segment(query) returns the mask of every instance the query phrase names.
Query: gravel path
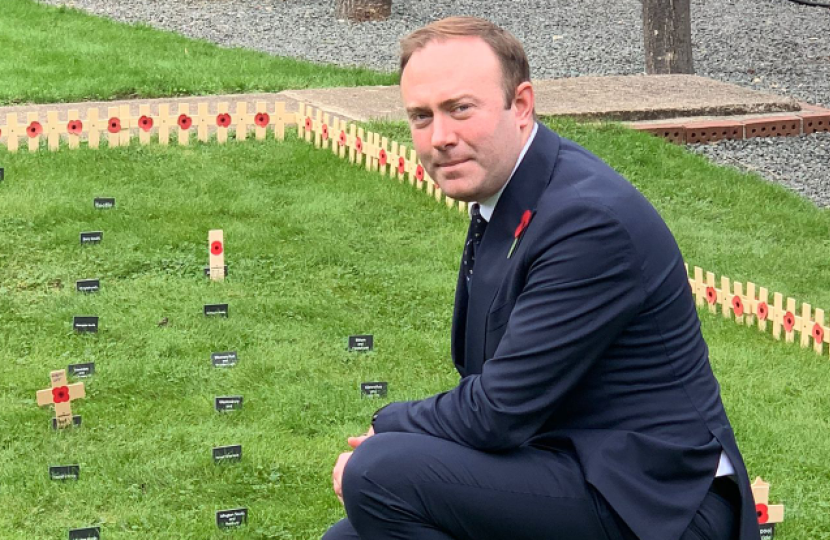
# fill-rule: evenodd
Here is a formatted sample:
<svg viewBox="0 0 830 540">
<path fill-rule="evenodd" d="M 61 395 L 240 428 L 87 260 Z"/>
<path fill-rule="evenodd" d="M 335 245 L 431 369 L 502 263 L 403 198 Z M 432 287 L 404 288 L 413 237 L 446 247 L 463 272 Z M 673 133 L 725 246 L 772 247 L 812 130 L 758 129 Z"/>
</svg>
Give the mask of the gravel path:
<svg viewBox="0 0 830 540">
<path fill-rule="evenodd" d="M 40 0 L 48 4 L 69 5 L 126 22 L 142 22 L 223 45 L 247 47 L 272 53 L 343 65 L 362 65 L 385 70 L 396 69 L 399 39 L 413 29 L 440 17 L 461 14 L 483 16 L 510 30 L 525 44 L 535 78 L 640 73 L 644 70 L 639 0 L 394 0 L 392 18 L 380 23 L 351 24 L 334 20 L 334 0 Z M 783 0 L 692 0 L 694 55 L 697 74 L 759 90 L 788 95 L 817 105 L 830 106 L 830 9 L 810 7 Z M 781 181 L 823 206 L 830 205 L 830 140 L 826 135 L 772 140 L 723 143 L 700 151 L 716 161 L 759 171 L 773 181 Z"/>
</svg>

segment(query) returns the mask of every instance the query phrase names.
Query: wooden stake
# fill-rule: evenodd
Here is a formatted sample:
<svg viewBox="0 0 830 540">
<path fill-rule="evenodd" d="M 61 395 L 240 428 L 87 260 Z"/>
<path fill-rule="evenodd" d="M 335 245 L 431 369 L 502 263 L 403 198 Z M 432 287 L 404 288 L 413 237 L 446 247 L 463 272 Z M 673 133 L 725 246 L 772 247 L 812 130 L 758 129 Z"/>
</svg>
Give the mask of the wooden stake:
<svg viewBox="0 0 830 540">
<path fill-rule="evenodd" d="M 762 320 L 759 315 L 758 322 L 759 331 L 760 330 L 765 332 L 767 328 L 767 322 L 772 310 L 768 304 L 769 302 L 768 291 L 765 287 L 760 287 L 759 292 L 759 304 L 762 303 L 767 306 L 767 312 L 768 314 L 766 319 Z"/>
<path fill-rule="evenodd" d="M 33 137 L 28 137 L 28 148 L 29 152 L 35 152 L 39 149 L 40 141 L 40 135 Z M 27 126 L 31 125 L 32 122 L 38 121 L 38 114 L 34 112 L 30 112 L 27 116 Z"/>
<path fill-rule="evenodd" d="M 282 141 L 285 139 L 286 116 L 287 118 L 285 102 L 276 102 L 275 106 L 274 133 L 275 139 Z"/>
<path fill-rule="evenodd" d="M 61 133 L 66 132 L 66 124 L 60 125 L 57 111 L 47 111 L 47 124 L 45 130 L 47 133 L 47 139 L 48 149 L 51 151 L 56 151 L 59 149 L 60 137 Z"/>
<path fill-rule="evenodd" d="M 80 139 L 80 135 L 68 133 L 67 138 L 68 145 L 70 149 L 76 149 L 79 147 Z M 77 110 L 68 110 L 67 126 L 70 121 L 80 121 L 79 111 Z M 87 128 L 86 124 L 83 125 L 83 130 L 86 130 Z"/>
<path fill-rule="evenodd" d="M 229 127 L 222 127 L 217 125 L 217 132 L 216 130 L 217 142 L 220 144 L 225 144 L 228 139 L 228 132 L 231 126 L 233 126 L 235 119 L 232 115 L 231 117 L 231 123 Z M 228 102 L 219 102 L 217 106 L 217 118 L 219 114 L 229 114 L 229 106 Z"/>
<path fill-rule="evenodd" d="M 16 153 L 19 148 L 19 139 L 21 127 L 18 123 L 17 113 L 11 113 L 6 116 L 7 146 L 9 152 Z"/>
<path fill-rule="evenodd" d="M 208 239 L 209 247 L 209 261 L 210 279 L 214 281 L 223 281 L 225 277 L 225 270 L 224 243 L 223 230 L 210 230 Z"/>
<path fill-rule="evenodd" d="M 197 139 L 202 142 L 208 142 L 209 136 L 209 128 L 211 124 L 216 125 L 216 116 L 209 116 L 209 110 L 208 103 L 197 103 L 197 115 L 194 119 L 194 123 L 197 125 Z"/>
<path fill-rule="evenodd" d="M 175 119 L 178 132 L 178 144 L 181 146 L 188 146 L 190 138 L 190 129 L 183 129 L 180 123 L 180 119 L 184 116 L 190 117 L 190 109 L 188 103 L 179 103 L 178 114 Z"/>
<path fill-rule="evenodd" d="M 169 104 L 161 104 L 159 107 L 159 114 L 157 119 L 159 144 L 166 147 L 169 143 L 169 138 L 171 122 L 169 108 Z"/>
<path fill-rule="evenodd" d="M 141 145 L 146 145 L 150 143 L 152 135 L 151 136 L 151 131 L 146 131 L 140 127 L 140 119 L 145 116 L 154 120 L 154 125 L 158 121 L 152 117 L 150 110 L 150 106 L 146 104 L 139 105 L 139 127 L 138 131 L 139 135 L 139 141 Z"/>
</svg>

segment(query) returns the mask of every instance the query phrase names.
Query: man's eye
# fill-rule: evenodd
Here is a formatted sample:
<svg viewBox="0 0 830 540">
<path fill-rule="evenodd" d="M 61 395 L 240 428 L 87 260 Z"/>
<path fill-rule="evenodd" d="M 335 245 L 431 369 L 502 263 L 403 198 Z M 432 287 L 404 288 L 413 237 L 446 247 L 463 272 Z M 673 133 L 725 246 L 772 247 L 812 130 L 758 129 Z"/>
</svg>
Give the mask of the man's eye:
<svg viewBox="0 0 830 540">
<path fill-rule="evenodd" d="M 454 109 L 455 112 L 465 112 L 470 109 L 470 105 L 464 104 L 459 104 L 461 105 L 457 105 Z"/>
</svg>

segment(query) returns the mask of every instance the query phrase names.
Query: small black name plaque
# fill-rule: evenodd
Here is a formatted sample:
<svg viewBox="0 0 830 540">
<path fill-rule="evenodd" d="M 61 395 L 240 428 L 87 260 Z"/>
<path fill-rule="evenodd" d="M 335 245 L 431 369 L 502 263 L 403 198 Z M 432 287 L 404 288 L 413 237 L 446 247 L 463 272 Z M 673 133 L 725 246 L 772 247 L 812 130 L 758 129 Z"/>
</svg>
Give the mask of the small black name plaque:
<svg viewBox="0 0 830 540">
<path fill-rule="evenodd" d="M 360 384 L 361 393 L 363 396 L 372 397 L 383 397 L 387 395 L 388 391 L 388 382 L 365 382 Z"/>
<path fill-rule="evenodd" d="M 85 378 L 90 376 L 95 373 L 95 362 L 90 362 L 88 363 L 74 364 L 70 364 L 67 369 L 68 375 L 80 378 Z"/>
<path fill-rule="evenodd" d="M 103 238 L 103 231 L 94 231 L 92 232 L 80 232 L 80 242 L 82 245 L 93 244 L 97 244 L 101 242 Z"/>
<path fill-rule="evenodd" d="M 70 530 L 68 535 L 69 540 L 100 540 L 100 527 L 89 527 L 91 528 L 76 529 Z"/>
<path fill-rule="evenodd" d="M 234 411 L 241 410 L 243 405 L 243 396 L 219 396 L 215 398 L 215 407 L 216 411 L 221 412 Z"/>
<path fill-rule="evenodd" d="M 213 316 L 228 317 L 228 304 L 208 304 L 204 306 L 204 316 Z"/>
<path fill-rule="evenodd" d="M 82 418 L 79 414 L 72 417 L 72 423 L 75 428 L 80 427 L 82 423 Z M 54 431 L 58 429 L 58 422 L 56 418 L 51 418 L 51 427 Z"/>
<path fill-rule="evenodd" d="M 76 464 L 77 465 L 55 466 L 49 466 L 49 473 L 51 480 L 79 480 L 80 466 Z"/>
<path fill-rule="evenodd" d="M 773 540 L 774 537 L 775 525 L 774 523 L 769 523 L 765 524 L 760 524 L 759 526 L 760 530 L 760 534 L 761 540 Z"/>
<path fill-rule="evenodd" d="M 215 463 L 239 462 L 242 458 L 242 445 L 231 445 L 229 446 L 225 446 L 213 448 L 213 458 Z"/>
<path fill-rule="evenodd" d="M 221 367 L 231 367 L 235 366 L 238 362 L 238 356 L 236 351 L 228 351 L 224 352 L 216 352 L 211 354 L 211 358 L 213 366 L 218 368 Z"/>
<path fill-rule="evenodd" d="M 115 198 L 94 198 L 94 208 L 99 209 L 110 209 L 115 207 L 116 202 Z"/>
<path fill-rule="evenodd" d="M 247 508 L 236 508 L 238 509 L 223 510 L 216 512 L 216 523 L 219 528 L 235 528 L 241 526 L 247 522 L 248 511 Z"/>
<path fill-rule="evenodd" d="M 76 290 L 79 292 L 89 293 L 94 292 L 98 292 L 100 289 L 100 279 L 85 279 L 76 281 Z"/>
<path fill-rule="evenodd" d="M 369 351 L 373 350 L 373 335 L 354 335 L 349 337 L 348 346 L 349 351 Z"/>
<path fill-rule="evenodd" d="M 73 319 L 73 329 L 79 333 L 97 333 L 99 328 L 99 317 L 95 316 L 75 316 Z"/>
</svg>

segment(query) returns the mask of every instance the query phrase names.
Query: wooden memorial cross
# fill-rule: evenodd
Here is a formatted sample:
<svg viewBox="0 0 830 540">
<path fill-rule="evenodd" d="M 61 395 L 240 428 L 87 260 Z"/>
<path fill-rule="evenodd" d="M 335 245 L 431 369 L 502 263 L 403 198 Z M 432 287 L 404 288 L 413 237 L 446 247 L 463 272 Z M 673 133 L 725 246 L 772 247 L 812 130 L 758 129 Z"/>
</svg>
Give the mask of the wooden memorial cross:
<svg viewBox="0 0 830 540">
<path fill-rule="evenodd" d="M 54 404 L 55 408 L 54 428 L 60 429 L 73 425 L 73 418 L 70 405 L 72 400 L 85 397 L 84 383 L 67 384 L 66 370 L 57 370 L 51 372 L 50 376 L 52 384 L 51 388 L 37 391 L 37 404 L 40 406 Z M 81 417 L 74 417 L 79 420 Z"/>
<path fill-rule="evenodd" d="M 220 281 L 224 280 L 225 276 L 224 247 L 224 239 L 223 230 L 210 230 L 208 239 L 210 248 L 209 261 L 209 276 L 212 281 Z"/>
<path fill-rule="evenodd" d="M 770 484 L 763 481 L 760 476 L 756 478 L 751 487 L 756 505 L 756 510 L 758 517 L 759 526 L 761 530 L 761 535 L 763 540 L 771 540 L 773 537 L 775 524 L 782 522 L 784 518 L 784 505 L 769 505 L 769 494 Z"/>
</svg>

